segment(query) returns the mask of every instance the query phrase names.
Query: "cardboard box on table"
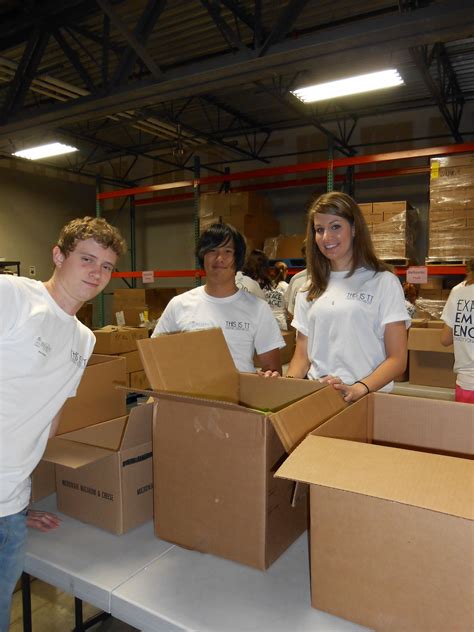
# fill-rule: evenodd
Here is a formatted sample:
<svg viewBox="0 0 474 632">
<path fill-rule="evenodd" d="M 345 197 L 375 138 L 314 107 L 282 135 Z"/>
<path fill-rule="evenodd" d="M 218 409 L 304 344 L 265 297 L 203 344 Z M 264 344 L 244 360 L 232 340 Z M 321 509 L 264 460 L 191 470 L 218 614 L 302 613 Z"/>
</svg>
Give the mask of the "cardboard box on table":
<svg viewBox="0 0 474 632">
<path fill-rule="evenodd" d="M 122 390 L 116 389 L 117 385 L 126 386 L 126 363 L 125 359 L 113 356 L 92 354 L 84 373 L 75 397 L 68 399 L 62 411 L 60 421 L 56 435 L 58 436 L 77 429 L 126 414 L 126 393 Z M 31 477 L 31 500 L 36 501 L 55 492 L 55 478 L 54 465 L 41 460 Z"/>
<path fill-rule="evenodd" d="M 122 534 L 152 518 L 153 513 L 152 434 L 152 404 L 145 404 L 132 408 L 130 414 L 66 433 L 48 442 L 44 460 L 56 464 L 56 489 L 58 510 L 77 519 L 97 526 L 116 534 Z"/>
<path fill-rule="evenodd" d="M 315 418 L 316 426 L 346 405 L 334 390 L 314 382 L 284 378 L 265 379 L 253 374 L 240 373 L 236 370 L 221 330 L 214 329 L 161 336 L 138 343 L 143 363 L 157 402 L 154 412 L 153 433 L 154 468 L 154 509 L 155 533 L 159 537 L 185 547 L 213 554 L 261 569 L 267 568 L 307 528 L 307 500 L 304 493 L 292 507 L 293 483 L 274 479 L 274 471 L 285 457 L 285 450 L 275 431 L 273 424 L 279 425 L 282 433 L 292 436 L 304 419 Z"/>
<path fill-rule="evenodd" d="M 474 547 L 474 473 L 473 454 L 474 420 L 472 405 L 375 393 L 363 398 L 312 432 L 290 455 L 275 476 L 310 484 L 311 528 L 311 600 L 314 607 L 380 631 L 395 632 L 412 630 L 418 632 L 466 631 L 474 629 Z"/>
<path fill-rule="evenodd" d="M 427 328 L 410 328 L 408 336 L 409 366 L 410 383 L 429 386 L 455 388 L 456 377 L 453 371 L 454 359 L 454 351 L 452 345 L 445 347 L 440 342 L 441 329 L 444 323 L 440 321 L 427 321 Z"/>
</svg>

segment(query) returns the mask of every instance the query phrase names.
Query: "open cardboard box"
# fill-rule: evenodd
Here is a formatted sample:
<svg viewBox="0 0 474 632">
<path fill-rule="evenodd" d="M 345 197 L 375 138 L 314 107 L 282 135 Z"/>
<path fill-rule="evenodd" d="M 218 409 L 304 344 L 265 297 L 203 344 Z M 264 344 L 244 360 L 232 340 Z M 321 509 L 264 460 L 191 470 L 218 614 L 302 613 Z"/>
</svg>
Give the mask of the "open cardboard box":
<svg viewBox="0 0 474 632">
<path fill-rule="evenodd" d="M 273 478 L 274 472 L 286 456 L 285 447 L 304 437 L 300 432 L 308 418 L 314 419 L 314 426 L 330 418 L 346 405 L 334 390 L 312 381 L 285 378 L 265 379 L 253 374 L 239 373 L 236 369 L 221 330 L 214 329 L 161 336 L 138 342 L 143 364 L 157 401 L 153 418 L 154 484 L 154 510 L 155 532 L 158 537 L 189 548 L 217 555 L 261 569 L 267 568 L 307 527 L 307 499 L 305 494 L 292 506 L 294 483 Z M 279 428 L 284 442 L 279 440 L 273 425 Z"/>
<path fill-rule="evenodd" d="M 97 526 L 117 534 L 122 534 L 152 518 L 153 513 L 152 439 L 152 404 L 144 404 L 131 409 L 129 415 L 110 420 L 67 433 L 49 441 L 44 457 L 45 461 L 56 465 L 56 485 L 58 510 L 77 519 Z"/>
<path fill-rule="evenodd" d="M 472 405 L 377 393 L 366 396 L 314 430 L 290 455 L 276 473 L 276 477 L 310 483 L 312 606 L 380 631 L 445 632 L 449 630 L 465 631 L 474 629 L 474 462 L 474 409 Z"/>
<path fill-rule="evenodd" d="M 411 327 L 408 334 L 409 368 L 410 383 L 429 386 L 455 388 L 456 377 L 453 371 L 454 359 L 454 351 L 452 345 L 445 347 L 440 342 L 441 329 L 443 325 L 443 321 L 428 321 L 425 328 Z"/>
<path fill-rule="evenodd" d="M 126 385 L 126 359 L 107 355 L 97 355 L 93 354 L 89 360 L 75 397 L 68 399 L 62 411 L 59 425 L 56 436 L 90 425 L 126 414 L 126 395 L 125 391 L 117 389 L 117 385 Z M 30 499 L 34 502 L 55 492 L 55 478 L 54 465 L 41 460 L 31 477 L 32 490 Z"/>
</svg>

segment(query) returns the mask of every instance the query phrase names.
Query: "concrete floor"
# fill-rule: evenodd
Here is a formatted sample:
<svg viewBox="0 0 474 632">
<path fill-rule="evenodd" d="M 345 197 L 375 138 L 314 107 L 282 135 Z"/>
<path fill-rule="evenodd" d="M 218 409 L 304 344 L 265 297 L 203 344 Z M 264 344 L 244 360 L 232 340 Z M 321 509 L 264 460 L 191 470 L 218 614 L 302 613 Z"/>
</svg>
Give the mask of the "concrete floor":
<svg viewBox="0 0 474 632">
<path fill-rule="evenodd" d="M 74 629 L 74 598 L 68 594 L 39 580 L 34 580 L 31 585 L 32 605 L 32 620 L 34 632 L 67 632 Z M 9 632 L 23 632 L 21 591 L 17 591 L 14 595 Z M 136 629 L 111 617 L 105 621 L 100 623 L 90 629 L 94 632 L 134 632 Z M 98 609 L 84 602 L 83 607 L 83 614 L 84 620 L 98 613 Z"/>
</svg>

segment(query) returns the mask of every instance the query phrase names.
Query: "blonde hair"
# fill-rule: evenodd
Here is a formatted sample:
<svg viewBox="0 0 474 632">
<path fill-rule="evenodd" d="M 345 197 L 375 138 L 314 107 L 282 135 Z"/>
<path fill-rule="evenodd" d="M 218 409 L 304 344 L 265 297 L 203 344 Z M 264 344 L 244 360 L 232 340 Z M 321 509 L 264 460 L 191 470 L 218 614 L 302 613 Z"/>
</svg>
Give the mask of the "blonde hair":
<svg viewBox="0 0 474 632">
<path fill-rule="evenodd" d="M 110 224 L 104 218 L 85 216 L 87 217 L 73 219 L 64 226 L 60 233 L 57 244 L 63 254 L 67 257 L 76 247 L 77 243 L 91 238 L 106 249 L 109 248 L 115 252 L 119 257 L 126 252 L 126 243 L 118 229 Z"/>
</svg>

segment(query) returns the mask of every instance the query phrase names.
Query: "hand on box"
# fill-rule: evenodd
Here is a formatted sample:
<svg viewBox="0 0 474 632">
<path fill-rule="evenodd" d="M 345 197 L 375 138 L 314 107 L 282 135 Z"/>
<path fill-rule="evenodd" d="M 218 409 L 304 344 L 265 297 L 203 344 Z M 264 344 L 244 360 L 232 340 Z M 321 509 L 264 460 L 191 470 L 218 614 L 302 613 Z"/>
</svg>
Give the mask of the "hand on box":
<svg viewBox="0 0 474 632">
<path fill-rule="evenodd" d="M 49 512 L 38 511 L 29 509 L 27 513 L 27 526 L 30 528 L 34 528 L 39 530 L 43 532 L 47 532 L 58 527 L 60 525 L 61 521 L 59 517 Z"/>
<path fill-rule="evenodd" d="M 333 386 L 336 390 L 341 392 L 343 400 L 348 403 L 354 403 L 366 394 L 368 393 L 368 388 L 363 382 L 356 382 L 352 385 L 348 385 L 343 382 L 342 379 L 336 376 L 329 375 L 319 379 L 320 383 L 326 383 Z"/>
<path fill-rule="evenodd" d="M 281 377 L 280 373 L 277 371 L 268 370 L 264 371 L 258 368 L 257 373 L 257 374 L 262 377 L 267 378 L 271 377 L 272 378 L 277 377 Z"/>
</svg>

